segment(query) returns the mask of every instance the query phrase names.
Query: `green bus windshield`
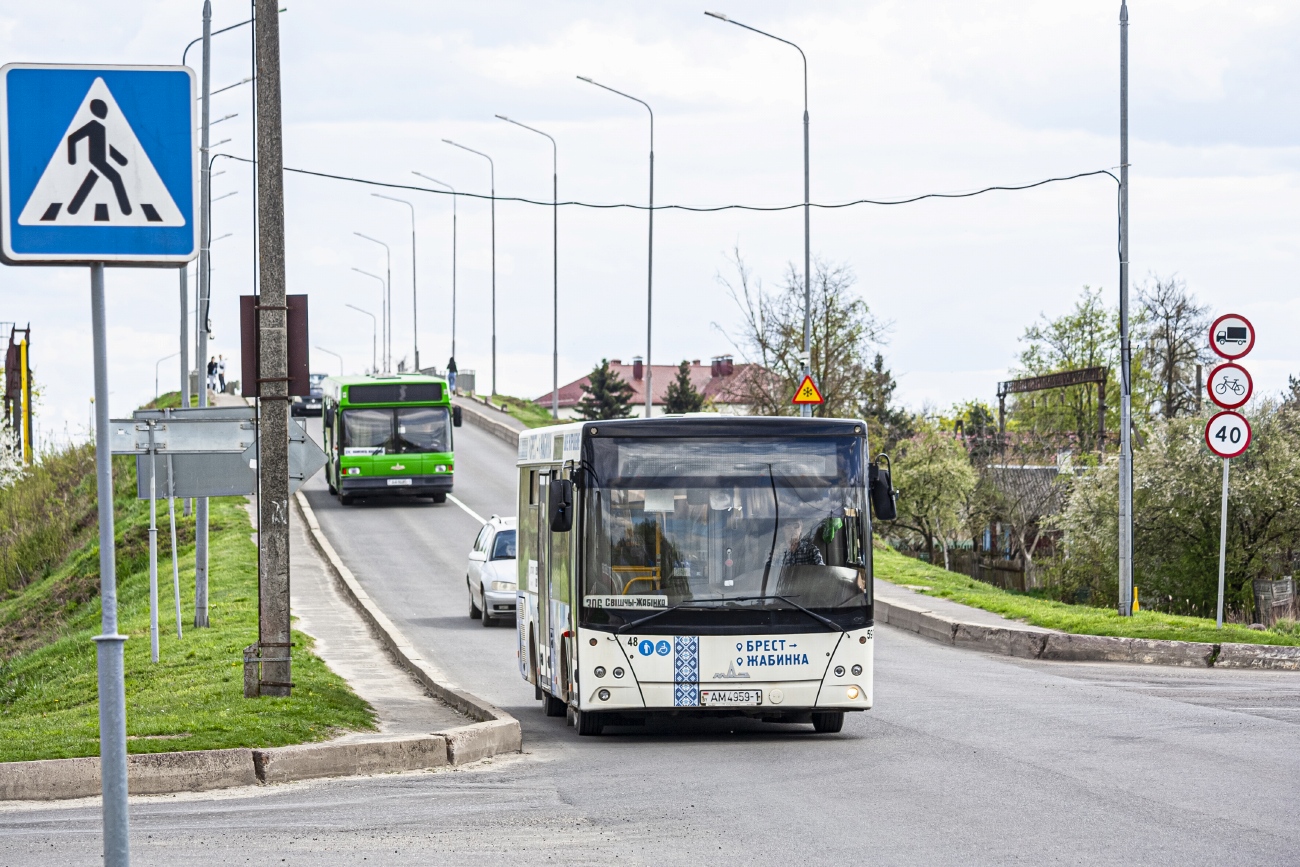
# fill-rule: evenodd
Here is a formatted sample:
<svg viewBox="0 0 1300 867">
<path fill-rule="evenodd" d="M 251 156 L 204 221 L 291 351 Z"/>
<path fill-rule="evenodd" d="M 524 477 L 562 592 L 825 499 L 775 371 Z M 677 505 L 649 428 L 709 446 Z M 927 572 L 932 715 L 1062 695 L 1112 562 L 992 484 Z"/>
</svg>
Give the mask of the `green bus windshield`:
<svg viewBox="0 0 1300 867">
<path fill-rule="evenodd" d="M 426 453 L 445 453 L 451 451 L 451 417 L 447 407 L 411 406 L 407 407 L 380 407 L 360 409 L 344 409 L 341 413 L 341 426 L 343 454 L 347 456 Z"/>
</svg>

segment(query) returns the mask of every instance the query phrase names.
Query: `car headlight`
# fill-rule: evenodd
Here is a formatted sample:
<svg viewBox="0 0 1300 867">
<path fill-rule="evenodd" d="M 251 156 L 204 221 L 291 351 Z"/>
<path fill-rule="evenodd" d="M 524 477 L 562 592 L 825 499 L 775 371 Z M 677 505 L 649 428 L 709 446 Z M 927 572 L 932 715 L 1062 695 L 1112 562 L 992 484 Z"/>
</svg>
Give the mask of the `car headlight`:
<svg viewBox="0 0 1300 867">
<path fill-rule="evenodd" d="M 490 588 L 494 591 L 512 591 L 516 589 L 516 583 L 508 581 L 491 581 Z"/>
</svg>

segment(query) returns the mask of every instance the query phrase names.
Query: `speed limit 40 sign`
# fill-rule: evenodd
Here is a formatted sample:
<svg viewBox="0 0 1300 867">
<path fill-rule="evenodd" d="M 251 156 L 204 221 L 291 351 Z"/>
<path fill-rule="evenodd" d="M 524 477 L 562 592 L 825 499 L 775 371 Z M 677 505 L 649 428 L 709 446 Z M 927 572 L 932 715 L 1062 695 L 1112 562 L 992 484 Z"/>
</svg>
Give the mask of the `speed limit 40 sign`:
<svg viewBox="0 0 1300 867">
<path fill-rule="evenodd" d="M 1212 452 L 1223 458 L 1233 458 L 1239 456 L 1245 452 L 1251 442 L 1251 428 L 1246 418 L 1234 411 L 1223 411 L 1212 416 L 1207 423 L 1205 430 L 1205 442 Z"/>
</svg>

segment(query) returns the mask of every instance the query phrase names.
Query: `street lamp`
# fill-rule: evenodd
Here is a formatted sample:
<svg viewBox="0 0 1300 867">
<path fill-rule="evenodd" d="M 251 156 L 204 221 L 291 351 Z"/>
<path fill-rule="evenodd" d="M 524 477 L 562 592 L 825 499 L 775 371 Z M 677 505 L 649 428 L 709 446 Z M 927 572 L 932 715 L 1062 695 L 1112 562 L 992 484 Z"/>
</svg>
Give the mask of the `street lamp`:
<svg viewBox="0 0 1300 867">
<path fill-rule="evenodd" d="M 790 41 L 734 20 L 722 13 L 705 11 L 706 15 L 768 37 L 793 47 L 799 52 L 803 61 L 804 95 L 803 129 L 804 151 L 804 182 L 805 264 L 804 275 L 805 281 L 804 339 L 803 344 L 804 376 L 811 375 L 810 316 L 811 284 L 810 271 L 810 206 L 809 183 L 809 124 L 807 63 L 806 56 L 799 46 Z M 811 416 L 811 406 L 804 403 L 801 407 L 801 415 L 805 417 Z"/>
<path fill-rule="evenodd" d="M 553 372 L 552 417 L 558 420 L 558 179 L 556 143 L 552 136 L 537 129 L 499 114 L 497 118 L 546 137 L 551 143 L 553 154 Z"/>
<path fill-rule="evenodd" d="M 161 363 L 176 357 L 181 354 L 179 350 L 178 351 L 158 360 L 155 365 L 155 402 L 159 397 L 159 367 Z"/>
<path fill-rule="evenodd" d="M 447 188 L 453 192 L 453 244 L 452 267 L 452 304 L 451 327 L 451 357 L 454 358 L 456 353 L 456 307 L 457 259 L 457 197 L 455 188 L 448 184 L 417 171 L 412 171 L 413 174 L 423 179 Z"/>
<path fill-rule="evenodd" d="M 319 351 L 335 356 L 338 360 L 340 365 L 340 376 L 343 376 L 343 358 L 341 354 L 332 351 L 324 348 L 318 345 L 317 344 L 314 348 Z M 372 332 L 372 354 L 373 352 L 373 330 Z"/>
<path fill-rule="evenodd" d="M 581 80 L 641 104 L 649 112 L 650 122 L 649 181 L 649 242 L 647 272 L 647 342 L 645 366 L 645 392 L 646 402 L 645 417 L 649 418 L 652 413 L 653 390 L 652 383 L 651 339 L 652 329 L 653 245 L 654 187 L 654 118 L 652 109 L 645 101 L 583 76 L 576 76 Z"/>
<path fill-rule="evenodd" d="M 494 163 L 489 155 L 457 143 L 448 139 L 443 139 L 444 143 L 483 157 L 488 160 L 490 167 L 490 200 L 491 222 L 491 378 L 491 394 L 493 398 L 497 395 L 496 333 L 496 282 L 495 239 L 495 204 Z"/>
<path fill-rule="evenodd" d="M 372 373 L 378 373 L 376 362 L 376 351 L 375 347 L 377 327 L 376 318 L 372 313 L 349 303 L 345 303 L 345 306 L 368 316 L 372 319 Z"/>
<path fill-rule="evenodd" d="M 372 193 L 372 196 L 404 204 L 410 208 L 412 231 L 412 285 L 413 317 L 413 346 L 414 368 L 417 373 L 420 369 L 418 343 L 418 320 L 416 270 L 416 231 L 415 214 L 413 204 L 406 200 L 378 193 Z"/>
<path fill-rule="evenodd" d="M 372 273 L 353 267 L 352 270 L 356 271 L 356 272 L 375 279 L 381 283 L 381 314 L 386 309 L 385 304 L 385 285 L 382 278 Z M 378 373 L 379 369 L 373 355 L 373 345 L 372 347 L 372 372 Z M 385 367 L 387 369 L 387 361 Z"/>
<path fill-rule="evenodd" d="M 354 232 L 354 235 L 382 246 L 386 251 L 385 303 L 383 311 L 385 330 L 385 372 L 392 372 L 392 328 L 391 315 L 392 311 L 391 294 L 391 252 L 389 245 L 379 240 L 359 232 Z"/>
</svg>

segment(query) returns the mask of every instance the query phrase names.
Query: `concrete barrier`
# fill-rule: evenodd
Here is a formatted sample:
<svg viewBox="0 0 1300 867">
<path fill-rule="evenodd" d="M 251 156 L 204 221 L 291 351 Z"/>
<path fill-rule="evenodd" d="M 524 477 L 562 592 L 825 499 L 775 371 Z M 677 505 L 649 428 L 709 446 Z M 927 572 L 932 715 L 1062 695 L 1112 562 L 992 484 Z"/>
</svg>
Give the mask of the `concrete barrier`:
<svg viewBox="0 0 1300 867">
<path fill-rule="evenodd" d="M 478 400 L 472 398 L 468 400 L 458 400 L 457 405 L 461 407 L 463 416 L 470 423 L 485 430 L 500 439 L 517 449 L 520 431 L 500 418 L 494 418 L 493 413 L 514 422 L 513 418 L 502 411 L 485 406 Z"/>
<path fill-rule="evenodd" d="M 252 750 L 252 761 L 257 780 L 267 784 L 307 779 L 409 771 L 445 766 L 448 762 L 448 740 L 441 735 L 428 737 L 346 743 L 331 742 Z"/>
<path fill-rule="evenodd" d="M 1214 667 L 1225 668 L 1243 668 L 1300 671 L 1300 647 L 1290 646 L 1256 645 L 1231 643 L 1219 644 L 1219 653 L 1214 662 Z"/>
<path fill-rule="evenodd" d="M 131 795 L 161 794 L 188 791 L 201 791 L 254 784 L 258 782 L 251 749 L 223 749 L 207 751 L 186 751 L 128 755 L 128 790 Z M 98 757 L 0 763 L 0 800 L 57 800 L 97 796 L 101 794 L 100 761 Z"/>
</svg>

